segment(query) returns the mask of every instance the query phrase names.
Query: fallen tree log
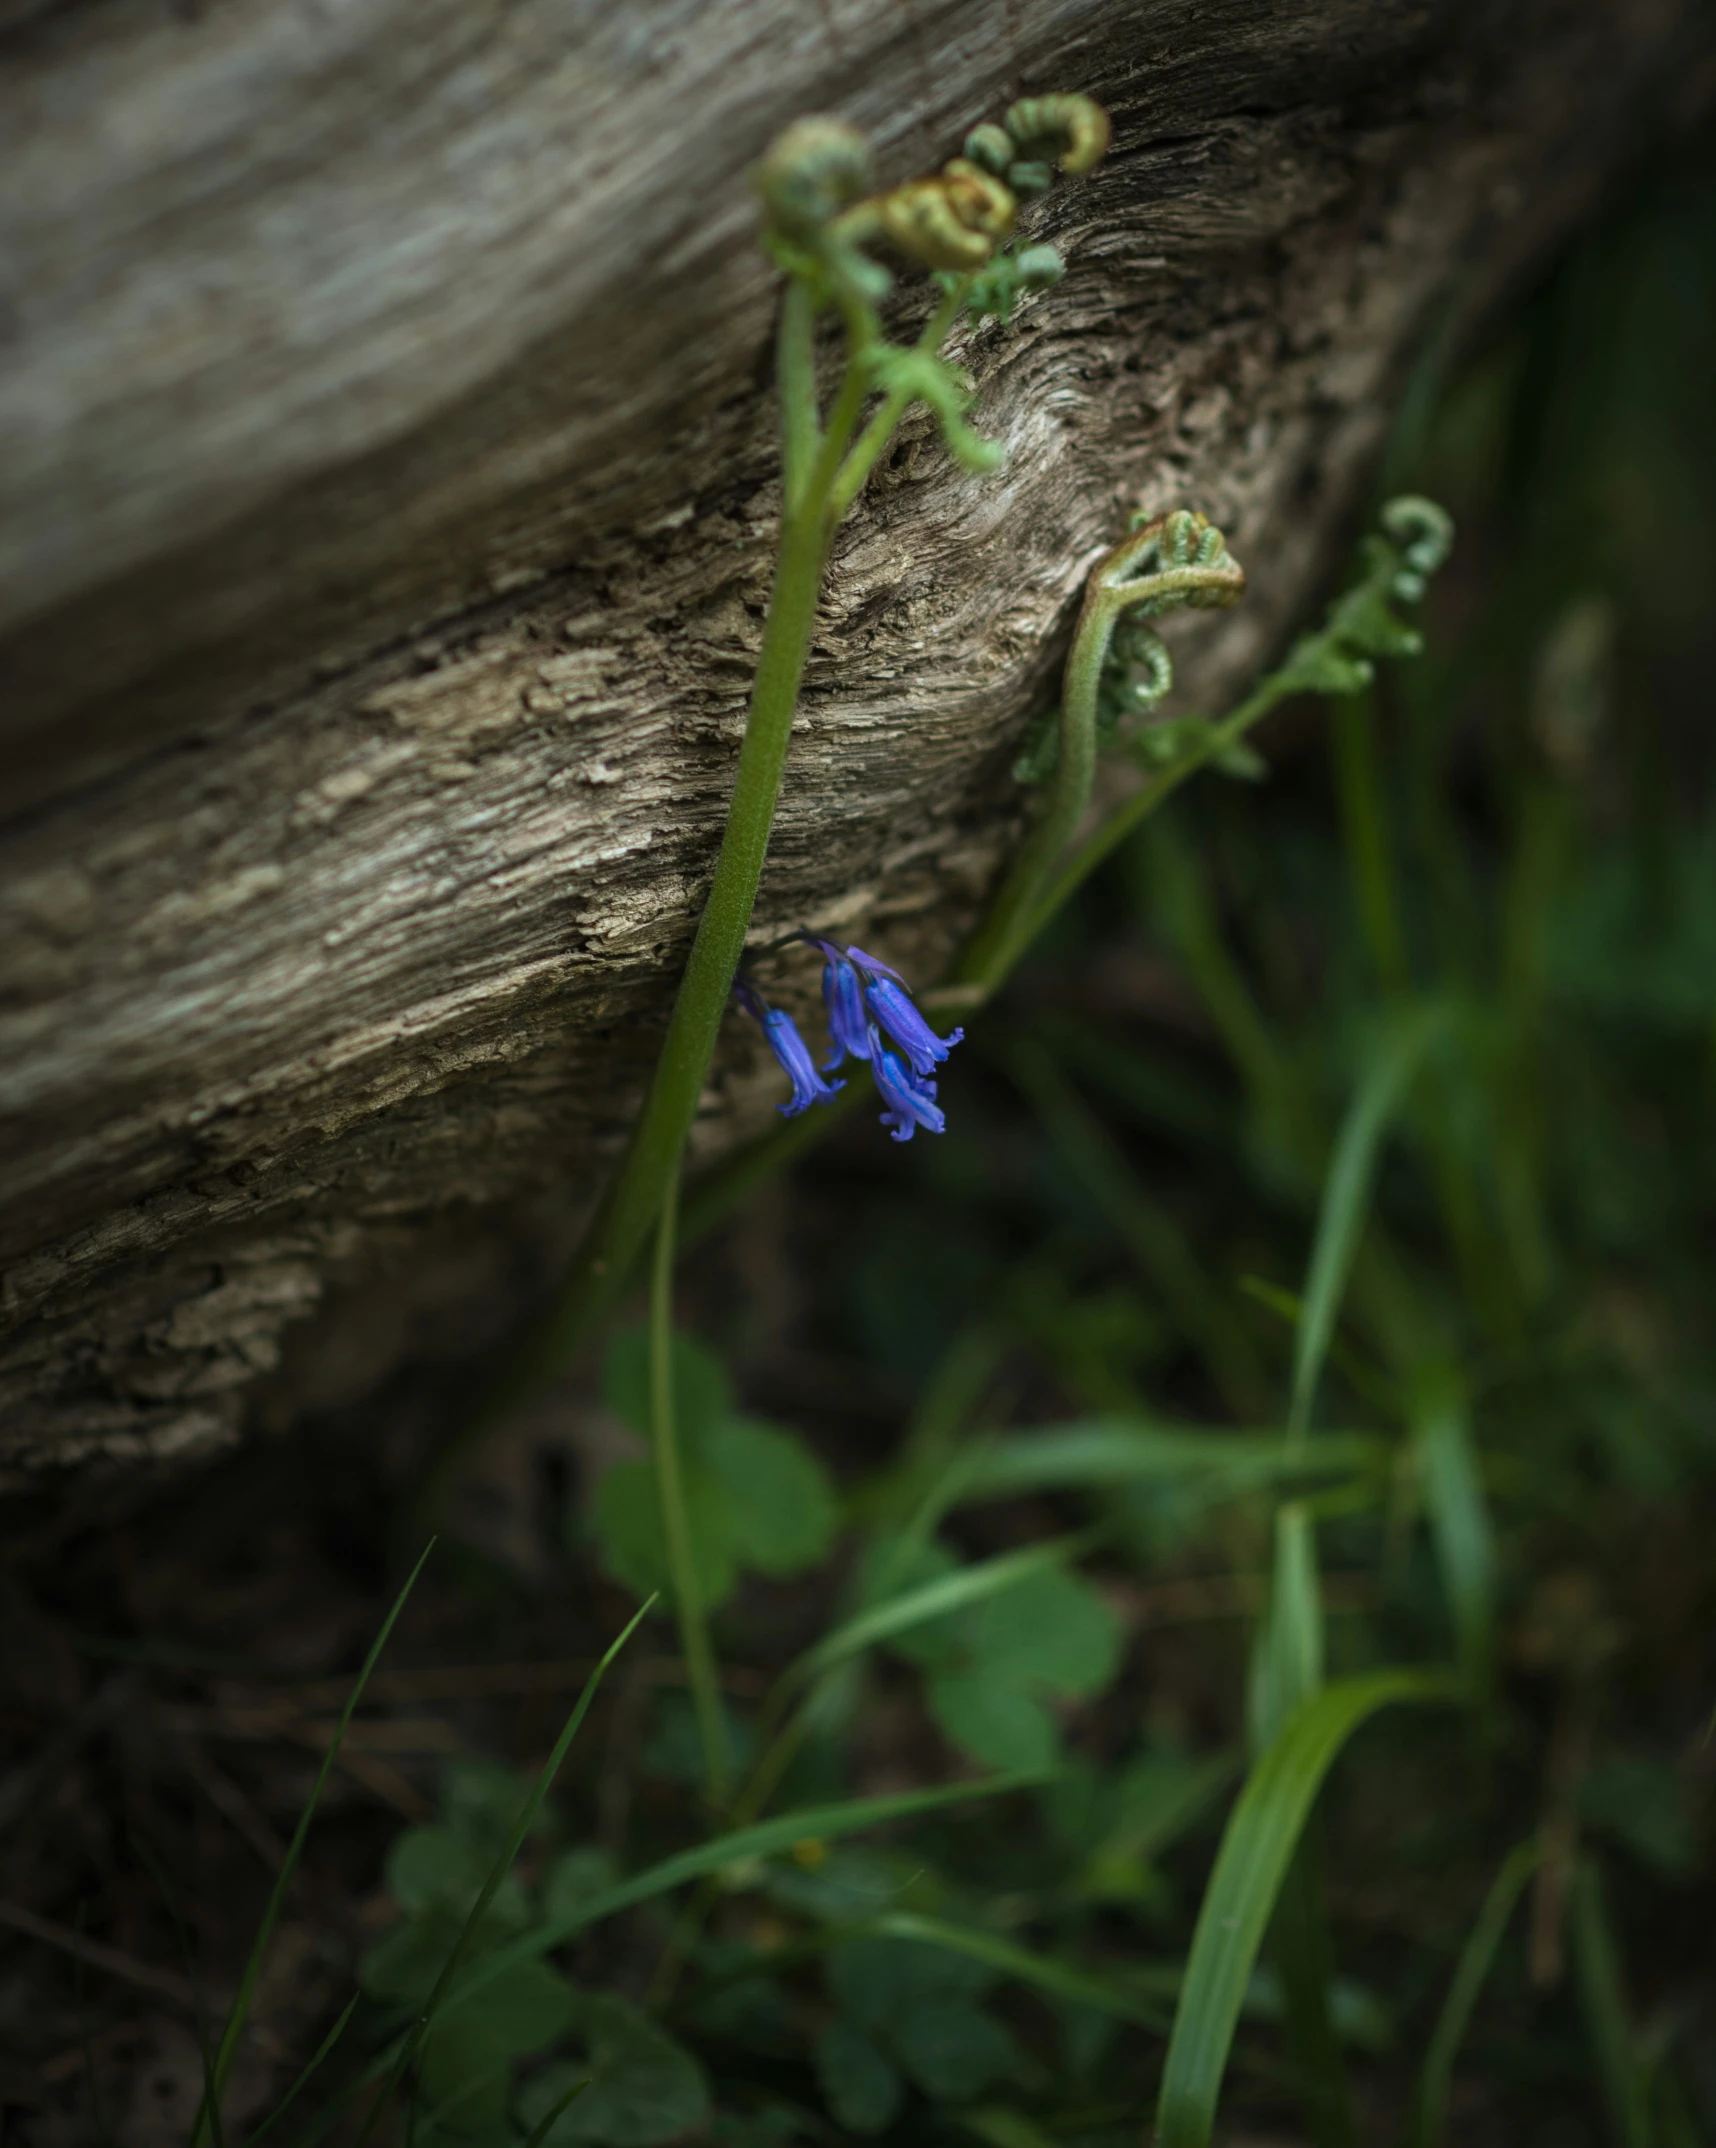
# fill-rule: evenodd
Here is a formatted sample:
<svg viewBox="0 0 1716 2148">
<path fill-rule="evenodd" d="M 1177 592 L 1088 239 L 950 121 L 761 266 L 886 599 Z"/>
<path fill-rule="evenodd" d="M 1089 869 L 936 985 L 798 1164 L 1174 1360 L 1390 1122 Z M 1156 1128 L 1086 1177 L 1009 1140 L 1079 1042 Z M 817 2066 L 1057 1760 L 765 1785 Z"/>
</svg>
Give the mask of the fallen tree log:
<svg viewBox="0 0 1716 2148">
<path fill-rule="evenodd" d="M 836 110 L 871 134 L 886 181 L 932 165 L 1021 90 L 1087 88 L 1115 115 L 1115 153 L 1045 212 L 1069 279 L 966 341 L 978 425 L 1009 450 L 998 477 L 963 474 L 914 421 L 838 543 L 756 925 L 762 938 L 804 922 L 879 944 L 927 981 L 978 903 L 1022 818 L 1009 762 L 1052 682 L 1084 570 L 1133 508 L 1203 507 L 1251 571 L 1243 610 L 1178 632 L 1182 671 L 1206 706 L 1260 663 L 1346 536 L 1402 378 L 1430 332 L 1475 319 L 1584 210 L 1651 131 L 1686 123 L 1709 90 L 1712 40 L 1691 0 L 1315 0 L 1192 8 L 1162 0 L 820 0 L 658 0 L 619 10 L 575 0 L 355 0 L 336 8 L 16 0 L 0 12 L 0 246 L 8 263 L 0 373 L 0 727 L 2 1464 L 14 1483 L 45 1467 L 190 1456 L 369 1387 L 418 1351 L 469 1352 L 554 1272 L 635 1105 L 713 857 L 766 589 L 777 497 L 767 358 L 774 276 L 756 249 L 746 171 L 778 128 L 806 110 Z M 737 1039 L 697 1135 L 707 1155 L 768 1114 L 768 1077 Z"/>
</svg>

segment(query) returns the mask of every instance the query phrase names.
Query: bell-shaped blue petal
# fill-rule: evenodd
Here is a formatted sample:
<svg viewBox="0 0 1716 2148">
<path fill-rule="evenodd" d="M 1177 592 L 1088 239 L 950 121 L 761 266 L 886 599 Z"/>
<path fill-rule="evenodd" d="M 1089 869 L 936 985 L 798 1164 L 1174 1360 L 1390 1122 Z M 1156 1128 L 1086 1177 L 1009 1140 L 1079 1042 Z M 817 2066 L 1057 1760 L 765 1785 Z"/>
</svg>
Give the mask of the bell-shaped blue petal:
<svg viewBox="0 0 1716 2148">
<path fill-rule="evenodd" d="M 827 1082 L 815 1066 L 811 1053 L 790 1015 L 784 1009 L 769 1007 L 743 978 L 734 984 L 734 994 L 746 1012 L 760 1023 L 769 1048 L 793 1084 L 791 1100 L 778 1107 L 782 1115 L 795 1116 L 813 1104 L 830 1102 L 846 1084 Z"/>
<path fill-rule="evenodd" d="M 833 1049 L 822 1070 L 828 1072 L 841 1065 L 847 1056 L 860 1060 L 868 1057 L 868 1022 L 859 975 L 849 960 L 823 942 L 825 950 L 825 965 L 822 978 L 822 988 Z"/>
<path fill-rule="evenodd" d="M 936 1083 L 919 1079 L 905 1061 L 887 1047 L 873 1026 L 870 1032 L 872 1066 L 875 1082 L 886 1106 L 880 1118 L 896 1141 L 909 1141 L 918 1127 L 937 1134 L 945 1131 L 945 1116 L 935 1101 Z"/>
<path fill-rule="evenodd" d="M 957 1029 L 946 1038 L 938 1037 L 902 987 L 883 975 L 868 980 L 863 995 L 877 1022 L 906 1055 L 916 1076 L 927 1077 L 938 1063 L 946 1059 L 951 1048 L 962 1040 L 964 1029 Z"/>
</svg>

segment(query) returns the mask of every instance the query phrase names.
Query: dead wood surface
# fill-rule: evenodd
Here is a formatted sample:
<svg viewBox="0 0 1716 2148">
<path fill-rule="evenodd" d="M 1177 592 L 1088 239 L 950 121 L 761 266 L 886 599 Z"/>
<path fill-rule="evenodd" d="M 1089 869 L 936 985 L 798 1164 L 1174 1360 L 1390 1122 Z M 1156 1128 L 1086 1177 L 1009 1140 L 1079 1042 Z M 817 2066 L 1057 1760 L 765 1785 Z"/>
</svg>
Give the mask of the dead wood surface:
<svg viewBox="0 0 1716 2148">
<path fill-rule="evenodd" d="M 765 594 L 777 500 L 767 381 L 773 277 L 756 251 L 746 168 L 791 117 L 833 109 L 871 133 L 886 180 L 931 166 L 1021 91 L 1086 87 L 1115 113 L 1115 154 L 1046 215 L 1073 268 L 1065 285 L 967 342 L 980 426 L 1009 447 L 1001 476 L 969 478 L 912 426 L 839 542 L 756 926 L 761 939 L 806 922 L 881 944 L 926 982 L 974 908 L 1020 818 L 1008 761 L 1052 679 L 1083 570 L 1133 506 L 1199 505 L 1220 521 L 1253 580 L 1243 612 L 1178 635 L 1183 677 L 1206 706 L 1262 659 L 1346 535 L 1403 373 L 1440 321 L 1470 317 L 1539 256 L 1650 134 L 1684 124 L 1709 85 L 1710 44 L 1693 0 L 1247 0 L 965 0 L 514 0 L 229 0 L 205 9 L 138 0 L 18 0 L 0 12 L 0 1106 L 0 1442 L 13 1480 L 43 1465 L 189 1455 L 360 1392 L 415 1353 L 468 1351 L 559 1259 L 635 1102 L 713 855 Z M 771 1086 L 737 1039 L 698 1136 L 706 1153 L 767 1112 Z"/>
</svg>

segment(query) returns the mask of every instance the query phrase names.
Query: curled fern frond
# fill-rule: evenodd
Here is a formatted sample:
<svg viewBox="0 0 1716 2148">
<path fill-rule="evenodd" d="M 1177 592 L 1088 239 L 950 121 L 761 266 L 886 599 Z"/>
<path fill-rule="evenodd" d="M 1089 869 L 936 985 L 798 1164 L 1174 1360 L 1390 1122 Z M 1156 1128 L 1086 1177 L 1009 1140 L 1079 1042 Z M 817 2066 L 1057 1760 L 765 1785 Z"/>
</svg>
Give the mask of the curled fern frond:
<svg viewBox="0 0 1716 2148">
<path fill-rule="evenodd" d="M 1086 614 L 1094 621 L 1109 620 L 1095 691 L 1095 740 L 1098 750 L 1109 748 L 1131 722 L 1148 713 L 1170 690 L 1174 676 L 1169 650 L 1144 621 L 1181 606 L 1198 609 L 1223 608 L 1237 602 L 1245 587 L 1244 572 L 1228 552 L 1223 534 L 1204 515 L 1184 509 L 1153 517 L 1134 516 L 1133 532 L 1098 564 L 1087 587 Z M 1017 781 L 1040 781 L 1059 765 L 1059 712 L 1033 726 L 1013 767 Z"/>
<path fill-rule="evenodd" d="M 1111 126 L 1107 112 L 1091 98 L 1077 93 L 1048 95 L 1018 100 L 1006 113 L 1004 127 L 1014 145 L 1014 160 L 1027 163 L 1057 163 L 1062 172 L 1072 177 L 1089 172 L 1100 161 L 1110 144 Z"/>
<path fill-rule="evenodd" d="M 966 158 L 998 178 L 1004 178 L 1018 154 L 1013 138 L 1004 127 L 991 122 L 978 126 L 965 138 L 964 153 Z"/>
<path fill-rule="evenodd" d="M 810 115 L 793 123 L 777 138 L 753 174 L 771 224 L 786 237 L 812 243 L 835 216 L 863 196 L 871 183 L 870 147 L 857 130 L 839 119 Z"/>
<path fill-rule="evenodd" d="M 1002 181 L 969 159 L 953 159 L 938 176 L 911 181 L 849 210 L 836 227 L 837 235 L 858 244 L 877 237 L 928 268 L 970 272 L 989 261 L 997 241 L 1011 232 L 1016 216 L 1016 197 Z"/>
<path fill-rule="evenodd" d="M 1392 604 L 1417 602 L 1424 595 L 1428 580 L 1446 558 L 1454 538 L 1451 518 L 1436 503 L 1415 495 L 1403 495 L 1386 503 L 1380 517 L 1384 534 L 1368 536 L 1362 548 L 1360 577 L 1330 608 L 1323 628 L 1295 643 L 1276 677 L 1283 691 L 1344 695 L 1360 691 L 1374 677 L 1374 658 L 1412 656 L 1421 652 L 1422 636 L 1391 609 Z"/>
</svg>

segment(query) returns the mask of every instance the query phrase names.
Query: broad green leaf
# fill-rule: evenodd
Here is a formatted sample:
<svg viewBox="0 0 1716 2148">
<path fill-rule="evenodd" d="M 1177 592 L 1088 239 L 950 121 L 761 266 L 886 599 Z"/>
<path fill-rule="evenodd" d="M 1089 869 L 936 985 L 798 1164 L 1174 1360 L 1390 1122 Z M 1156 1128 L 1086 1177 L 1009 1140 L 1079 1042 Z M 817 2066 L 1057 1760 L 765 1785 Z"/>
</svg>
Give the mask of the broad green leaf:
<svg viewBox="0 0 1716 2148">
<path fill-rule="evenodd" d="M 511 2060 L 555 2042 L 574 2021 L 576 1996 L 565 1980 L 539 1962 L 520 1962 L 492 1982 L 456 2018 L 432 2026 L 421 2042 L 421 2093 L 428 2106 L 459 2104 L 462 2128 L 473 2129 L 480 2110 L 484 2121 L 504 2113 Z"/>
<path fill-rule="evenodd" d="M 1406 1671 L 1386 1671 L 1335 1683 L 1307 1702 L 1257 1761 L 1228 1822 L 1198 1918 L 1170 2044 L 1157 2112 L 1158 2148 L 1207 2148 L 1235 2025 L 1283 1876 L 1329 1766 L 1354 1730 L 1378 1709 L 1401 1702 L 1446 1703 L 1459 1695 L 1446 1677 Z"/>
<path fill-rule="evenodd" d="M 671 1570 L 662 1529 L 660 1496 L 653 1461 L 634 1461 L 615 1465 L 601 1480 L 594 1504 L 594 1518 L 608 1572 L 639 1596 L 657 1594 L 672 1601 Z M 686 1488 L 693 1558 L 700 1597 L 705 1610 L 717 1608 L 731 1592 L 736 1576 L 732 1547 L 733 1526 L 726 1489 L 695 1464 L 686 1468 Z"/>
<path fill-rule="evenodd" d="M 1060 1742 L 1055 1723 L 1040 1701 L 981 1667 L 935 1673 L 927 1680 L 926 1695 L 930 1708 L 945 1735 L 971 1757 L 989 1766 L 1047 1772 L 1059 1758 Z"/>
<path fill-rule="evenodd" d="M 1071 1698 L 1086 1697 L 1106 1685 L 1116 1670 L 1121 1647 L 1120 1625 L 1108 1603 L 1092 1585 L 1067 1569 L 1053 1567 L 1023 1578 L 1016 1586 L 969 1609 L 957 1618 L 961 1644 L 985 1675 L 1021 1688 Z"/>
<path fill-rule="evenodd" d="M 824 1556 L 839 1524 L 839 1507 L 825 1470 L 800 1440 L 788 1433 L 752 1421 L 732 1420 L 712 1429 L 704 1443 L 699 1469 L 728 1494 L 722 1511 L 731 1556 L 740 1567 L 772 1576 L 786 1576 L 812 1566 Z"/>
<path fill-rule="evenodd" d="M 947 1944 L 941 1927 L 927 1920 L 910 1918 L 899 1921 L 883 1918 L 874 1936 L 853 1937 L 830 1949 L 826 1962 L 829 1985 L 844 2012 L 872 2032 L 888 2029 L 932 1999 L 973 1998 L 993 1985 L 996 1972 L 966 1946 Z"/>
<path fill-rule="evenodd" d="M 576 2142 L 602 2142 L 610 2148 L 651 2148 L 707 2125 L 709 2114 L 709 2090 L 695 2057 L 637 2007 L 610 1994 L 575 1994 L 575 2026 L 588 2051 L 586 2066 L 541 2075 L 520 2098 L 521 2113 L 531 2123 L 566 2092 L 572 2076 L 588 2075 L 588 2086 L 548 2130 L 545 2148 Z"/>
<path fill-rule="evenodd" d="M 676 1332 L 672 1340 L 673 1392 L 677 1433 L 688 1456 L 696 1456 L 706 1435 L 733 1415 L 731 1390 L 719 1361 L 689 1338 Z M 654 1424 L 650 1394 L 648 1329 L 641 1325 L 618 1334 L 609 1347 L 603 1366 L 603 1396 L 609 1407 L 643 1438 L 649 1438 Z"/>
<path fill-rule="evenodd" d="M 410 1828 L 395 1839 L 386 1862 L 386 1884 L 391 1895 L 410 1916 L 431 1909 L 455 1910 L 462 1916 L 475 1903 L 487 1879 L 494 1854 L 441 1825 Z M 496 1890 L 485 1915 L 485 1924 L 508 1931 L 519 1929 L 529 1920 L 529 1912 L 516 1880 L 508 1876 Z"/>
<path fill-rule="evenodd" d="M 459 1759 L 449 1763 L 443 1775 L 440 1795 L 443 1823 L 448 1830 L 483 1853 L 485 1862 L 506 1840 L 531 1787 L 531 1779 L 515 1770 L 482 1759 Z M 539 1818 L 539 1828 L 548 1824 L 546 1815 Z"/>
<path fill-rule="evenodd" d="M 926 2095 L 938 2102 L 964 2103 L 1008 2074 L 1013 2060 L 1013 2042 L 997 2021 L 968 2000 L 947 1996 L 929 1998 L 903 2013 L 893 2026 L 894 2043 L 906 2070 Z"/>
<path fill-rule="evenodd" d="M 1443 1371 L 1425 1376 L 1415 1387 L 1412 1405 L 1414 1443 L 1437 1560 L 1452 1617 L 1459 1659 L 1478 1696 L 1487 1691 L 1493 1665 L 1496 1593 L 1494 1536 L 1475 1453 L 1463 1389 L 1454 1373 Z"/>
<path fill-rule="evenodd" d="M 898 2113 L 905 2087 L 897 2069 L 872 2039 L 846 2019 L 836 2019 L 816 2040 L 815 2059 L 818 2078 L 833 2118 L 843 2130 L 865 2137 L 886 2130 Z"/>
<path fill-rule="evenodd" d="M 616 1883 L 618 1875 L 612 1853 L 597 1845 L 584 1845 L 566 1851 L 550 1866 L 543 1882 L 541 1902 L 542 1913 L 551 1919 L 573 1914 Z"/>
<path fill-rule="evenodd" d="M 1440 2148 L 1455 2057 L 1517 1900 L 1542 1858 L 1541 1843 L 1533 1839 L 1515 1847 L 1499 1870 L 1464 1946 L 1424 2058 L 1417 2094 L 1412 2148 Z"/>
</svg>

